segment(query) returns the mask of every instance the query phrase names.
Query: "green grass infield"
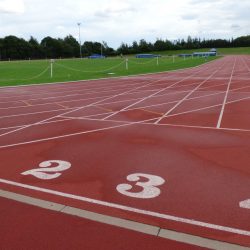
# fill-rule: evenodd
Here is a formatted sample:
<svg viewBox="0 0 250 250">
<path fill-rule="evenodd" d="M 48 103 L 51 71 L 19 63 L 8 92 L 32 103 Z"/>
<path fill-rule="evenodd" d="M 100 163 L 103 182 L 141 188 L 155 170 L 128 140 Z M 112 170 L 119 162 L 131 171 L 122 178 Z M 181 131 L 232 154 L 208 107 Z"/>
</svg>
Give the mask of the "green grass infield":
<svg viewBox="0 0 250 250">
<path fill-rule="evenodd" d="M 169 56 L 163 56 L 159 58 L 140 59 L 130 56 L 127 60 L 127 66 L 126 63 L 126 58 L 87 59 L 58 59 L 54 60 L 52 74 L 51 73 L 51 60 L 37 60 L 15 61 L 4 61 L 0 62 L 0 86 L 8 86 L 32 84 L 75 81 L 80 80 L 94 79 L 132 75 L 143 74 L 168 71 L 194 67 L 218 58 L 219 57 L 200 58 L 190 57 L 184 58 Z"/>
</svg>

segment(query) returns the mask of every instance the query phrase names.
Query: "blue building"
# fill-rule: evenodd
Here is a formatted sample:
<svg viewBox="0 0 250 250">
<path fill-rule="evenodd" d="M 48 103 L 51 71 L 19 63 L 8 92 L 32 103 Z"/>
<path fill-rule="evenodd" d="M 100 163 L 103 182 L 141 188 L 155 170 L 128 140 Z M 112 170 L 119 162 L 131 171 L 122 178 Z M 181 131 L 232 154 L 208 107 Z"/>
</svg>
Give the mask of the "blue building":
<svg viewBox="0 0 250 250">
<path fill-rule="evenodd" d="M 179 57 L 191 57 L 193 55 L 191 54 L 178 54 Z"/>
<path fill-rule="evenodd" d="M 92 59 L 102 59 L 107 58 L 105 56 L 98 54 L 93 54 L 87 58 Z"/>
<path fill-rule="evenodd" d="M 160 55 L 152 54 L 138 54 L 134 57 L 139 58 L 149 58 L 162 57 Z"/>
<path fill-rule="evenodd" d="M 209 51 L 210 52 L 194 52 L 193 55 L 195 57 L 203 57 L 216 56 L 217 54 L 217 52 L 213 52 Z"/>
</svg>

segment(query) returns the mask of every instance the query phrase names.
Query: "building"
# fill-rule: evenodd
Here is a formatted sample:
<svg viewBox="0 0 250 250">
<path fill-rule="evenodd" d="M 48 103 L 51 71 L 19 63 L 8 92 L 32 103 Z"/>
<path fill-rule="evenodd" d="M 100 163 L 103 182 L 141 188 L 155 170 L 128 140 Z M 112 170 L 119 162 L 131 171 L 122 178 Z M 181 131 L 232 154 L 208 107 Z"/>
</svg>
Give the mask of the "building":
<svg viewBox="0 0 250 250">
<path fill-rule="evenodd" d="M 149 58 L 162 57 L 160 55 L 152 54 L 138 54 L 134 57 L 139 58 Z"/>
</svg>

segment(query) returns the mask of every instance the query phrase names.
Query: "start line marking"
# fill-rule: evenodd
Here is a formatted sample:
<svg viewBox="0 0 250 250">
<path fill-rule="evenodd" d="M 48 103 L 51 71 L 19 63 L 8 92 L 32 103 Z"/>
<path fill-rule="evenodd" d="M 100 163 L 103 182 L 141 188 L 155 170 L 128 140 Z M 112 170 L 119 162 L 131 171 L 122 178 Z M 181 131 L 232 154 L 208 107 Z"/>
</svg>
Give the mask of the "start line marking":
<svg viewBox="0 0 250 250">
<path fill-rule="evenodd" d="M 247 231 L 239 229 L 227 227 L 209 223 L 194 220 L 165 214 L 160 213 L 131 207 L 103 201 L 98 200 L 80 196 L 62 192 L 38 187 L 20 183 L 8 180 L 2 179 L 0 177 L 0 182 L 14 186 L 20 187 L 32 190 L 38 191 L 55 195 L 81 201 L 104 206 L 132 212 L 139 214 L 141 214 L 155 217 L 168 220 L 184 223 L 197 226 L 203 227 L 226 232 L 233 233 L 241 235 L 250 236 L 250 231 Z"/>
</svg>

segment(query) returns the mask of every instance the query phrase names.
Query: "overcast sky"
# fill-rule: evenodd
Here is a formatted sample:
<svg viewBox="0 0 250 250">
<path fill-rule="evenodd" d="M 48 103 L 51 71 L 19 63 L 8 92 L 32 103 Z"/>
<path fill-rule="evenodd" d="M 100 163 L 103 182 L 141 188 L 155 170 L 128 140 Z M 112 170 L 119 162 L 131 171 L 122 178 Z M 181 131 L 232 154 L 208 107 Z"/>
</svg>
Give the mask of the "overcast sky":
<svg viewBox="0 0 250 250">
<path fill-rule="evenodd" d="M 193 37 L 208 38 L 228 38 L 241 36 L 250 34 L 250 0 L 242 0 L 238 1 L 232 0 L 0 0 L 0 37 L 4 37 L 8 35 L 15 35 L 23 38 L 28 39 L 32 36 L 40 40 L 46 36 L 50 36 L 56 38 L 63 38 L 69 34 L 78 39 L 78 29 L 77 22 L 81 23 L 81 41 L 106 41 L 110 47 L 117 48 L 123 41 L 130 44 L 135 40 L 139 40 L 143 38 L 153 43 L 158 38 L 173 40 L 181 38 L 186 38 L 189 34 Z"/>
</svg>

